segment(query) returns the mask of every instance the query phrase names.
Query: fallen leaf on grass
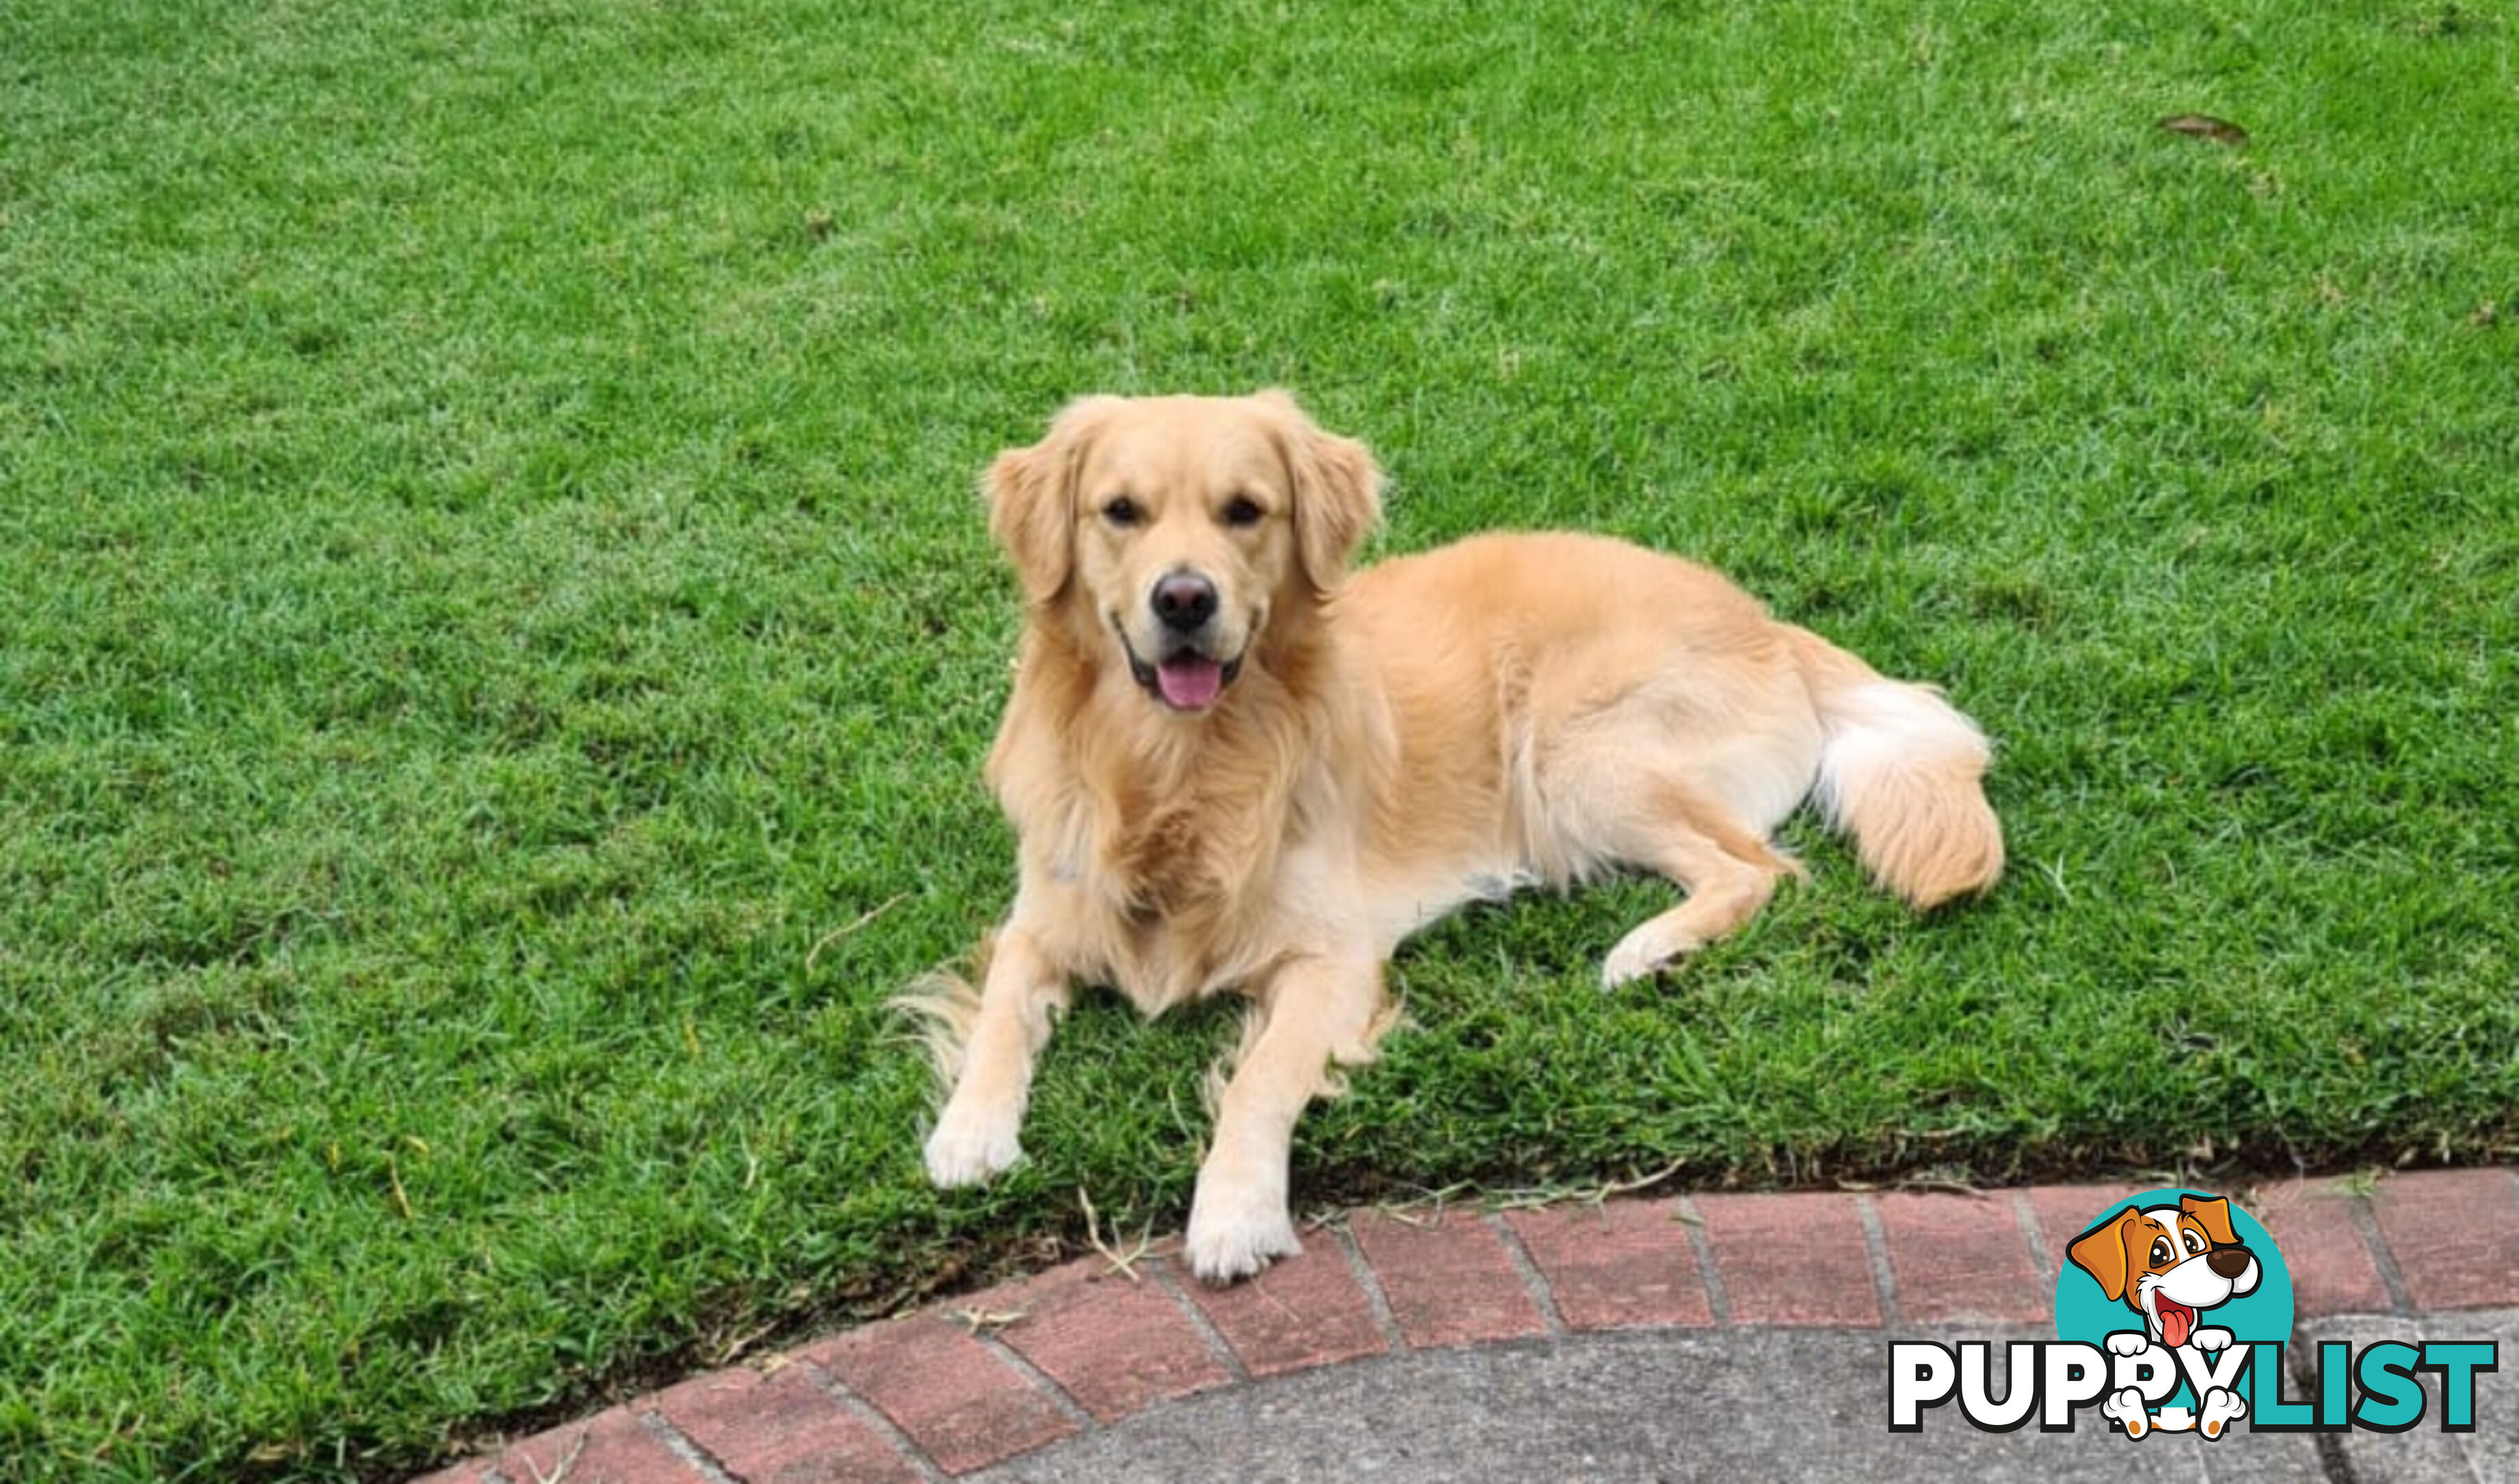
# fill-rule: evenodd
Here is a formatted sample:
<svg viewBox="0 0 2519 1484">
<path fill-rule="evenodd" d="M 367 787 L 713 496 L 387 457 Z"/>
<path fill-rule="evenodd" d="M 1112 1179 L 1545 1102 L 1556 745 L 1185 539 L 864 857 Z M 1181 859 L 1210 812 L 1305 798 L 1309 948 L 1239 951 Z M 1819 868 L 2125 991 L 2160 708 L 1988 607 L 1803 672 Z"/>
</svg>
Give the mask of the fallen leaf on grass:
<svg viewBox="0 0 2519 1484">
<path fill-rule="evenodd" d="M 2251 138 L 2246 130 L 2227 120 L 2203 114 L 2187 113 L 2168 116 L 2158 120 L 2157 127 L 2167 131 L 2196 138 L 2208 139 L 2225 145 L 2237 146 L 2247 144 Z"/>
</svg>

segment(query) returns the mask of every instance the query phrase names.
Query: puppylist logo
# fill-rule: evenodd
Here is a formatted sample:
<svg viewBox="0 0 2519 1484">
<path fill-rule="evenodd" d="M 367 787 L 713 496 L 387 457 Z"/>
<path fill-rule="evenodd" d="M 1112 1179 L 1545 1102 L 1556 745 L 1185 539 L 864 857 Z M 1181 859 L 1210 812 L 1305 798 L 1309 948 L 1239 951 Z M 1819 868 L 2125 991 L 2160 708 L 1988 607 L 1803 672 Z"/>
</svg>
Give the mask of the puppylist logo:
<svg viewBox="0 0 2519 1484">
<path fill-rule="evenodd" d="M 2417 1373 L 2438 1374 L 2442 1405 L 2436 1422 L 2446 1432 L 2474 1430 L 2476 1375 L 2497 1370 L 2497 1348 L 2491 1340 L 2319 1344 L 2314 1398 L 2288 1396 L 2285 1361 L 2294 1313 L 2291 1280 L 2273 1239 L 2254 1218 L 2220 1196 L 2169 1188 L 2114 1202 L 2067 1245 L 2056 1283 L 2056 1340 L 2003 1344 L 2000 1399 L 1995 1342 L 1892 1341 L 1888 1392 L 1891 1432 L 1922 1431 L 1924 1412 L 1956 1402 L 1959 1415 L 1983 1431 L 2013 1431 L 2035 1419 L 2041 1431 L 2072 1431 L 2079 1412 L 2094 1408 L 2109 1429 L 2138 1440 L 2153 1433 L 2188 1433 L 2217 1442 L 2237 1425 L 2264 1431 L 2408 1431 L 2424 1421 L 2428 1401 Z"/>
</svg>

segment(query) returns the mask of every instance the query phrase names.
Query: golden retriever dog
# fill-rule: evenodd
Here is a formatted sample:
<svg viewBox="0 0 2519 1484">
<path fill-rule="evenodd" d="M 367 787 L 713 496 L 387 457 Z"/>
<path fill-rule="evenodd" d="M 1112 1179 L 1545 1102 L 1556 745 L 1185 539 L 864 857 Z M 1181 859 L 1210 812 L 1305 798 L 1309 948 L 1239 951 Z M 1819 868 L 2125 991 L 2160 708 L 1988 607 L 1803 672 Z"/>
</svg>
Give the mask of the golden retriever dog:
<svg viewBox="0 0 2519 1484">
<path fill-rule="evenodd" d="M 1889 679 L 1701 567 L 1611 540 L 1569 534 L 1487 535 L 1348 575 L 1349 556 L 1379 518 L 1380 471 L 1362 444 L 1322 431 L 1283 392 L 1240 398 L 1087 398 L 1063 411 L 1038 445 L 1002 454 L 985 475 L 991 532 L 1012 559 L 1027 605 L 1019 664 L 987 774 L 1019 840 L 1018 885 L 976 993 L 950 982 L 916 999 L 950 1091 L 925 1147 L 926 1171 L 940 1188 L 981 1183 L 1015 1163 L 1034 1065 L 1076 982 L 1114 986 L 1147 1015 L 1229 989 L 1253 1005 L 1195 1186 L 1185 1255 L 1199 1280 L 1225 1284 L 1301 1249 L 1287 1206 L 1291 1133 L 1308 1100 L 1337 1086 L 1338 1068 L 1368 1062 L 1390 1019 L 1383 968 L 1400 941 L 1461 903 L 1533 882 L 1565 887 L 1623 866 L 1660 873 L 1686 895 L 1611 948 L 1601 978 L 1618 986 L 1742 927 L 1797 867 L 1769 837 L 1806 797 L 1849 834 L 1872 876 L 1920 909 L 1989 888 L 2003 865 L 2002 832 L 1980 785 L 1990 755 L 1979 729 L 1929 687 Z"/>
</svg>

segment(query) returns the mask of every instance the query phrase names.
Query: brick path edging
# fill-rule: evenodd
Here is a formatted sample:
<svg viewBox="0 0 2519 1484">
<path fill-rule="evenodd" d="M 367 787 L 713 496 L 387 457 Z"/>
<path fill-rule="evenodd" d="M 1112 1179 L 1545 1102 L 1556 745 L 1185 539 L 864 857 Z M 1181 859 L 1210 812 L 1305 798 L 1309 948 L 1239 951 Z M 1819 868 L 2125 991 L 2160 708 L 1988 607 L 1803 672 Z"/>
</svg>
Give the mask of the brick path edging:
<svg viewBox="0 0 2519 1484">
<path fill-rule="evenodd" d="M 1964 1194 L 1705 1195 L 1502 1211 L 1362 1212 L 1307 1235 L 1304 1253 L 1249 1283 L 1214 1291 L 1187 1281 L 1168 1246 L 1124 1269 L 1099 1256 L 669 1388 L 427 1476 L 420 1484 L 783 1484 L 797 1480 L 934 1481 L 973 1471 L 1173 1398 L 1223 1385 L 1412 1349 L 1616 1329 L 1804 1326 L 1866 1329 L 1947 1323 L 2040 1323 L 2053 1319 L 2056 1264 L 2065 1244 L 2110 1202 L 2144 1187 L 2115 1184 Z M 2395 1175 L 2363 1194 L 2344 1181 L 2260 1185 L 2238 1199 L 2274 1235 L 2293 1281 L 2298 1319 L 2343 1314 L 2411 1315 L 2519 1303 L 2519 1172 L 2497 1168 Z"/>
</svg>

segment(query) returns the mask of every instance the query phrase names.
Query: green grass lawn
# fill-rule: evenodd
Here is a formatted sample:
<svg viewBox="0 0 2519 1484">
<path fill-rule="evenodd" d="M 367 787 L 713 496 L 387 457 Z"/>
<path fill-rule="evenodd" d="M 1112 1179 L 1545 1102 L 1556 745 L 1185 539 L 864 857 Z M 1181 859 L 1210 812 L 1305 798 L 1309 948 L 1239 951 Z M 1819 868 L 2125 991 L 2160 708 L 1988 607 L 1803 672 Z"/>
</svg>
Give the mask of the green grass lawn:
<svg viewBox="0 0 2519 1484">
<path fill-rule="evenodd" d="M 1469 913 L 1426 937 L 1395 968 L 1416 1027 L 1301 1133 L 1295 1191 L 1305 1207 L 1438 1188 L 1590 1184 L 1675 1165 L 1680 1186 L 2310 1169 L 2509 1158 L 2519 1146 L 2519 17 L 2497 3 L 1983 3 L 1151 5 L 118 0 L 0 6 L 0 1472 L 27 1478 L 392 1478 L 496 1430 L 1048 1254 L 1080 1236 L 1079 1190 L 1126 1229 L 1181 1221 L 1203 1128 L 1194 1084 L 1231 1024 L 1220 1008 L 1145 1030 L 1111 1000 L 1086 1001 L 1043 1063 L 1025 1169 L 991 1193 L 939 1199 L 917 1174 L 927 1072 L 882 1002 L 989 926 L 1011 888 L 1010 843 L 979 784 L 1015 622 L 973 495 L 976 470 L 1078 392 L 1293 388 L 1392 472 L 1392 552 L 1490 526 L 1579 525 L 1697 553 L 1892 672 L 1941 680 L 1995 735 L 2014 870 L 1986 904 L 1921 922 L 1864 889 L 1842 846 L 1796 825 L 1815 881 L 1657 988 L 1603 996 L 1596 960 L 1664 891 L 1647 882 Z M 2190 109 L 2243 125 L 2238 146 L 2156 128 Z"/>
</svg>

